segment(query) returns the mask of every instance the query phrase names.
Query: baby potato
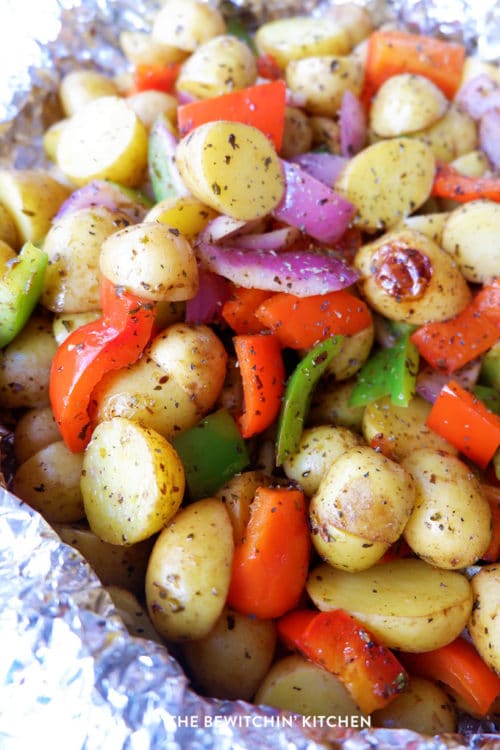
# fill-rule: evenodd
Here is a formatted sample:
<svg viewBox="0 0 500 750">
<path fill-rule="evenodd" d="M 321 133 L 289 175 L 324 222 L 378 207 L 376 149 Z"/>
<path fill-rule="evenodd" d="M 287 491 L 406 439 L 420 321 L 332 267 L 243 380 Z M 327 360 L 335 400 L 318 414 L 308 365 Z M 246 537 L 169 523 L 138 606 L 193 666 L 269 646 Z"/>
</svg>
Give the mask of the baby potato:
<svg viewBox="0 0 500 750">
<path fill-rule="evenodd" d="M 19 239 L 17 230 L 13 219 L 6 207 L 0 202 L 0 240 L 9 246 L 14 249 L 18 249 L 19 245 Z"/>
<path fill-rule="evenodd" d="M 150 356 L 188 395 L 204 414 L 213 406 L 220 392 L 225 378 L 227 357 L 224 346 L 209 326 L 183 323 L 177 323 L 170 326 L 153 340 L 150 350 Z"/>
<path fill-rule="evenodd" d="M 489 546 L 491 535 L 491 514 L 487 500 L 474 473 L 458 458 L 443 451 L 428 449 L 421 449 L 410 452 L 401 463 L 413 478 L 416 492 L 414 508 L 404 530 L 404 537 L 410 547 L 419 557 L 440 568 L 457 569 L 465 568 L 480 559 Z"/>
<path fill-rule="evenodd" d="M 186 61 L 182 67 L 176 82 L 177 90 L 191 95 L 200 99 L 204 99 L 225 94 L 254 84 L 257 78 L 257 69 L 255 57 L 247 44 L 236 37 L 231 35 L 221 35 L 210 39 L 199 46 Z"/>
<path fill-rule="evenodd" d="M 53 312 L 76 313 L 93 311 L 100 308 L 100 291 L 102 275 L 98 265 L 103 241 L 119 229 L 128 226 L 129 220 L 125 215 L 102 206 L 95 206 L 68 213 L 54 221 L 46 236 L 43 247 L 48 256 L 49 260 L 45 275 L 44 288 L 40 301 L 42 305 Z"/>
<path fill-rule="evenodd" d="M 316 606 L 322 611 L 343 608 L 364 624 L 379 641 L 388 647 L 416 653 L 432 650 L 448 644 L 460 635 L 468 620 L 472 607 L 472 591 L 468 579 L 459 572 L 438 569 L 419 559 L 401 559 L 390 562 L 380 563 L 367 570 L 352 573 L 336 569 L 325 563 L 312 570 L 306 586 L 309 595 Z"/>
<path fill-rule="evenodd" d="M 285 159 L 289 159 L 300 154 L 307 152 L 311 149 L 313 140 L 312 129 L 307 116 L 302 110 L 295 107 L 286 106 L 285 111 L 285 122 L 282 145 L 281 144 L 280 155 Z"/>
<path fill-rule="evenodd" d="M 324 18 L 333 19 L 339 26 L 347 31 L 352 48 L 367 38 L 373 29 L 373 23 L 367 8 L 361 7 L 354 3 L 348 2 L 337 5 L 330 6 L 325 10 Z"/>
<path fill-rule="evenodd" d="M 431 681 L 420 677 L 412 677 L 405 691 L 399 695 L 385 707 L 372 713 L 373 725 L 388 728 L 405 728 L 426 735 L 433 736 L 437 734 L 452 733 L 456 731 L 457 719 L 451 700 L 443 689 Z"/>
<path fill-rule="evenodd" d="M 296 452 L 283 461 L 283 468 L 287 477 L 298 483 L 306 495 L 311 496 L 317 491 L 323 477 L 335 460 L 347 450 L 361 444 L 361 437 L 345 427 L 324 425 L 304 429 Z"/>
<path fill-rule="evenodd" d="M 444 116 L 428 128 L 413 133 L 412 137 L 417 138 L 430 148 L 436 159 L 447 162 L 451 162 L 459 156 L 467 153 L 477 148 L 478 138 L 476 125 L 473 119 L 464 111 L 452 103 Z"/>
<path fill-rule="evenodd" d="M 258 705 L 266 705 L 307 716 L 362 716 L 361 712 L 340 680 L 331 673 L 298 655 L 290 655 L 275 662 L 261 684 L 254 698 L 254 703 Z"/>
<path fill-rule="evenodd" d="M 59 347 L 67 337 L 75 330 L 81 326 L 97 320 L 101 317 L 102 312 L 97 310 L 79 313 L 63 313 L 54 315 L 53 322 L 53 335 Z"/>
<path fill-rule="evenodd" d="M 386 233 L 376 240 L 361 247 L 355 257 L 354 264 L 361 274 L 360 289 L 373 309 L 390 319 L 415 324 L 446 320 L 456 315 L 467 306 L 471 297 L 469 288 L 459 268 L 449 254 L 443 250 L 427 236 L 413 230 L 403 230 Z"/>
<path fill-rule="evenodd" d="M 96 534 L 86 527 L 78 524 L 63 524 L 56 526 L 56 530 L 62 541 L 76 548 L 89 563 L 103 585 L 120 587 L 141 598 L 144 594 L 144 583 L 147 565 L 153 542 L 151 538 L 128 547 L 110 544 L 100 539 Z"/>
<path fill-rule="evenodd" d="M 435 173 L 435 158 L 430 148 L 425 144 L 409 138 L 391 138 L 369 146 L 350 159 L 338 178 L 335 186 L 338 191 L 354 204 L 357 210 L 355 221 L 362 230 L 372 233 L 392 227 L 404 217 L 416 211 L 427 199 L 430 195 Z"/>
<path fill-rule="evenodd" d="M 161 643 L 163 642 L 156 632 L 150 620 L 148 615 L 139 602 L 136 596 L 128 590 L 115 585 L 110 585 L 105 588 L 112 600 L 117 610 L 119 615 L 131 636 L 136 637 L 140 637 Z"/>
<path fill-rule="evenodd" d="M 225 505 L 233 527 L 234 540 L 235 544 L 241 543 L 250 517 L 251 505 L 258 487 L 269 486 L 271 482 L 270 477 L 261 470 L 239 472 L 227 482 L 216 492 L 214 496 L 222 501 Z"/>
<path fill-rule="evenodd" d="M 309 117 L 309 124 L 312 131 L 313 141 L 312 145 L 318 147 L 326 147 L 329 152 L 337 155 L 341 155 L 340 130 L 340 126 L 333 118 L 316 116 Z"/>
<path fill-rule="evenodd" d="M 154 40 L 150 33 L 138 31 L 122 31 L 119 36 L 120 46 L 124 55 L 130 63 L 135 66 L 144 65 L 166 65 L 180 62 L 187 56 L 188 52 L 170 44 L 166 44 Z"/>
<path fill-rule="evenodd" d="M 305 110 L 314 115 L 332 117 L 336 115 L 340 107 L 344 93 L 349 90 L 356 95 L 360 95 L 363 84 L 363 69 L 354 57 L 328 56 L 309 57 L 289 62 L 286 69 L 286 79 L 287 85 L 291 91 L 305 97 Z"/>
<path fill-rule="evenodd" d="M 49 389 L 50 370 L 53 358 L 57 349 L 57 345 L 52 333 L 52 325 L 49 319 L 40 315 L 33 315 L 24 328 L 7 347 L 0 352 L 0 405 L 9 408 L 34 408 L 49 405 Z"/>
<path fill-rule="evenodd" d="M 500 237 L 498 229 L 500 225 L 500 204 L 489 200 L 477 200 L 460 206 L 450 213 L 443 227 L 442 246 L 455 260 L 465 278 L 472 283 L 488 283 L 500 273 Z"/>
<path fill-rule="evenodd" d="M 159 12 L 155 15 L 152 31 L 152 39 L 155 44 L 167 45 L 188 52 L 192 52 L 200 45 L 211 38 L 226 33 L 226 24 L 224 18 L 217 8 L 201 0 L 165 0 Z"/>
<path fill-rule="evenodd" d="M 192 679 L 197 689 L 207 696 L 230 700 L 251 700 L 261 682 L 267 673 L 272 662 L 276 643 L 276 626 L 272 620 L 264 620 L 240 614 L 226 606 L 214 626 L 205 637 L 184 644 L 183 653 Z"/>
<path fill-rule="evenodd" d="M 100 269 L 103 275 L 117 286 L 123 286 L 137 295 L 153 301 L 181 301 L 191 299 L 198 290 L 198 268 L 193 250 L 187 239 L 176 229 L 160 222 L 143 222 L 125 228 L 116 232 L 102 243 L 99 261 Z"/>
<path fill-rule="evenodd" d="M 365 407 L 360 405 L 355 407 L 348 405 L 356 382 L 353 378 L 339 383 L 330 379 L 323 379 L 318 385 L 313 394 L 310 408 L 306 423 L 311 426 L 315 425 L 330 424 L 346 427 L 361 433 L 362 418 Z"/>
<path fill-rule="evenodd" d="M 44 132 L 42 144 L 45 153 L 50 160 L 55 163 L 57 159 L 57 149 L 61 133 L 68 122 L 70 118 L 64 118 L 54 123 Z"/>
<path fill-rule="evenodd" d="M 134 420 L 168 438 L 197 423 L 214 405 L 224 381 L 227 355 L 222 344 L 210 328 L 179 323 L 169 327 L 155 338 L 140 360 L 129 367 L 107 374 L 94 389 L 93 396 L 95 407 L 93 418 L 98 423 L 119 416 Z"/>
<path fill-rule="evenodd" d="M 412 477 L 403 467 L 367 446 L 356 446 L 346 450 L 330 465 L 310 502 L 309 515 L 313 543 L 320 556 L 332 566 L 355 572 L 371 566 L 400 537 L 413 509 L 415 491 Z"/>
<path fill-rule="evenodd" d="M 485 662 L 495 673 L 500 673 L 500 622 L 498 615 L 500 608 L 500 568 L 497 563 L 483 567 L 471 580 L 471 584 L 474 600 L 473 610 L 468 625 L 468 629 L 474 645 Z"/>
<path fill-rule="evenodd" d="M 28 241 L 35 243 L 44 238 L 50 227 L 53 218 L 62 204 L 69 194 L 69 188 L 57 181 L 46 172 L 31 170 L 0 170 L 0 200 L 14 223 L 20 245 Z"/>
<path fill-rule="evenodd" d="M 422 214 L 404 217 L 394 228 L 397 231 L 407 229 L 418 232 L 427 236 L 437 244 L 441 245 L 443 227 L 450 213 L 444 212 L 437 213 Z"/>
<path fill-rule="evenodd" d="M 362 420 L 362 429 L 365 439 L 369 444 L 375 438 L 382 439 L 390 449 L 390 453 L 396 460 L 400 460 L 417 450 L 426 448 L 446 451 L 453 454 L 458 453 L 457 449 L 427 426 L 426 421 L 431 409 L 431 404 L 416 394 L 411 400 L 407 407 L 401 407 L 393 404 L 389 396 L 383 397 L 372 402 L 364 408 Z"/>
<path fill-rule="evenodd" d="M 65 176 L 78 187 L 94 179 L 107 179 L 132 187 L 139 186 L 146 172 L 148 139 L 146 128 L 124 99 L 117 96 L 105 96 L 92 101 L 72 116 L 62 131 L 57 148 L 57 164 Z"/>
<path fill-rule="evenodd" d="M 220 501 L 213 498 L 205 498 L 189 505 L 177 513 L 160 534 L 155 543 L 149 561 L 146 577 L 146 600 L 149 613 L 156 630 L 169 641 L 179 642 L 204 638 L 214 627 L 223 610 L 229 588 L 234 547 L 232 526 L 225 507 Z"/>
<path fill-rule="evenodd" d="M 246 124 L 226 121 L 208 122 L 196 128 L 178 143 L 175 159 L 182 177 L 191 193 L 214 210 L 238 220 L 246 221 L 264 216 L 277 206 L 283 196 L 285 185 L 283 172 L 280 161 L 269 139 L 259 130 Z"/>
<path fill-rule="evenodd" d="M 350 36 L 346 29 L 334 20 L 330 18 L 317 18 L 310 16 L 301 15 L 288 18 L 282 18 L 262 24 L 258 29 L 255 35 L 255 44 L 260 54 L 270 54 L 281 68 L 285 69 L 290 61 L 321 55 L 343 55 L 349 52 L 351 45 Z"/>
<path fill-rule="evenodd" d="M 15 494 L 44 516 L 47 521 L 51 522 L 66 523 L 79 520 L 84 517 L 84 510 L 82 496 L 80 489 L 80 475 L 82 468 L 83 458 L 82 454 L 76 454 L 71 452 L 61 440 L 50 444 L 40 450 L 21 464 L 15 473 L 13 485 L 13 490 Z"/>
<path fill-rule="evenodd" d="M 108 543 L 127 546 L 142 541 L 159 531 L 174 516 L 182 501 L 185 484 L 184 470 L 180 458 L 170 443 L 159 434 L 122 417 L 118 417 L 97 426 L 85 451 L 80 485 L 86 514 L 90 527 L 99 538 Z"/>
<path fill-rule="evenodd" d="M 148 131 L 150 129 L 159 115 L 163 114 L 173 123 L 175 123 L 177 114 L 177 101 L 175 97 L 164 92 L 153 90 L 145 90 L 128 96 L 126 100 L 127 104 L 135 113 Z"/>
<path fill-rule="evenodd" d="M 28 409 L 19 419 L 14 430 L 14 451 L 17 463 L 20 465 L 33 455 L 49 445 L 56 442 L 60 441 L 61 436 L 50 406 Z"/>
<path fill-rule="evenodd" d="M 155 221 L 166 224 L 171 228 L 178 230 L 189 242 L 192 242 L 196 236 L 206 225 L 209 221 L 217 216 L 217 212 L 195 197 L 189 195 L 173 198 L 168 198 L 161 201 L 151 208 L 145 217 L 144 222 L 151 222 Z"/>
<path fill-rule="evenodd" d="M 325 376 L 331 375 L 338 380 L 346 380 L 353 376 L 362 366 L 369 357 L 372 347 L 374 339 L 374 326 L 370 325 L 354 334 L 345 336 L 339 352 L 331 361 L 325 371 Z"/>
<path fill-rule="evenodd" d="M 448 100 L 439 88 L 427 77 L 408 73 L 404 73 L 391 77 L 382 84 L 373 99 L 370 109 L 370 126 L 376 135 L 383 137 L 393 137 L 403 135 L 429 127 L 444 115 L 448 107 Z"/>
<path fill-rule="evenodd" d="M 113 96 L 118 93 L 116 86 L 112 80 L 96 71 L 86 70 L 77 70 L 71 72 L 64 76 L 61 82 L 59 90 L 59 97 L 65 116 L 70 117 L 89 103 L 95 99 L 105 96 Z"/>
</svg>

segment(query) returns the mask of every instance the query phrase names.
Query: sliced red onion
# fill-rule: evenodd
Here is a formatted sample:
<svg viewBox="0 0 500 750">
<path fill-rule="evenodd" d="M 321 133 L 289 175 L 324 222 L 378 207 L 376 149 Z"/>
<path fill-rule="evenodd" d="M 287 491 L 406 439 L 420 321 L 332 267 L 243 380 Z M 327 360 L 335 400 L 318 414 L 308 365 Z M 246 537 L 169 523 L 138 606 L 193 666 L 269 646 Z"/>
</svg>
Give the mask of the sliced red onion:
<svg viewBox="0 0 500 750">
<path fill-rule="evenodd" d="M 421 370 L 417 376 L 416 385 L 416 393 L 427 401 L 433 404 L 444 385 L 449 382 L 450 376 L 444 373 L 440 373 L 426 365 Z M 457 381 L 462 387 L 471 391 L 478 378 L 481 366 L 481 359 L 476 359 L 453 373 L 453 379 Z"/>
<path fill-rule="evenodd" d="M 187 301 L 186 306 L 186 322 L 191 323 L 203 323 L 207 324 L 219 321 L 222 307 L 225 301 L 229 298 L 230 292 L 228 281 L 224 278 L 205 269 L 199 267 L 199 289 L 195 297 Z"/>
<path fill-rule="evenodd" d="M 150 207 L 146 205 L 146 201 L 142 202 L 140 196 L 129 189 L 105 180 L 93 180 L 73 193 L 60 207 L 54 219 L 56 221 L 69 214 L 84 209 L 93 208 L 99 206 L 104 207 L 112 211 L 118 211 L 128 217 L 133 224 L 142 221 Z"/>
<path fill-rule="evenodd" d="M 351 157 L 358 153 L 365 145 L 367 134 L 367 125 L 365 112 L 363 106 L 360 101 L 351 91 L 347 90 L 343 96 L 339 113 L 340 139 L 342 156 Z"/>
<path fill-rule="evenodd" d="M 283 250 L 293 244 L 301 235 L 300 230 L 294 227 L 284 227 L 282 228 L 262 233 L 252 233 L 235 236 L 231 240 L 231 246 L 239 249 L 275 251 Z"/>
<path fill-rule="evenodd" d="M 355 213 L 355 207 L 348 201 L 339 195 L 335 191 L 309 175 L 296 164 L 282 160 L 286 183 L 285 195 L 273 214 L 277 219 L 289 225 L 297 227 L 318 241 L 325 243 L 333 243 L 343 235 Z"/>
<path fill-rule="evenodd" d="M 227 278 L 238 286 L 290 293 L 300 297 L 304 297 L 327 293 L 345 288 L 353 284 L 359 277 L 357 272 L 342 260 L 336 257 L 322 255 L 311 251 L 287 251 L 280 253 L 274 251 L 254 250 L 244 250 L 201 243 L 197 249 L 198 256 L 205 268 Z"/>
<path fill-rule="evenodd" d="M 488 110 L 481 118 L 479 128 L 479 141 L 480 147 L 487 157 L 494 169 L 500 169 L 500 108 Z"/>
<path fill-rule="evenodd" d="M 256 224 L 256 220 L 250 221 L 238 220 L 228 216 L 220 215 L 209 222 L 201 232 L 199 236 L 199 241 L 207 243 L 216 243 L 229 238 L 240 232 L 250 231 Z"/>
<path fill-rule="evenodd" d="M 347 163 L 348 160 L 342 156 L 326 153 L 308 152 L 289 159 L 292 162 L 299 165 L 301 169 L 317 180 L 330 187 L 334 185 L 340 173 Z"/>
<path fill-rule="evenodd" d="M 478 120 L 488 111 L 496 107 L 500 107 L 500 85 L 486 74 L 481 74 L 466 82 L 456 95 L 455 100 L 473 119 Z"/>
</svg>

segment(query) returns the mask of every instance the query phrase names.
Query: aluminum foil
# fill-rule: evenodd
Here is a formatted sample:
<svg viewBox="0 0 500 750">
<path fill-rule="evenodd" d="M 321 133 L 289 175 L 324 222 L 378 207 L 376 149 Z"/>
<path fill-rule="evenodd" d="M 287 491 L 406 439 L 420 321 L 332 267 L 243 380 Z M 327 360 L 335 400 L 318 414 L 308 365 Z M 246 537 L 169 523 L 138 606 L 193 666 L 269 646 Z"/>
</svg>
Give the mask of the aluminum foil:
<svg viewBox="0 0 500 750">
<path fill-rule="evenodd" d="M 448 748 L 500 748 L 500 737 L 491 726 L 469 720 L 461 725 L 468 734 L 425 738 L 407 730 L 358 729 L 332 725 L 331 717 L 316 721 L 238 702 L 207 700 L 195 694 L 177 661 L 159 644 L 130 636 L 99 580 L 78 552 L 63 543 L 40 516 L 0 486 L 0 750 L 27 750 L 42 744 L 54 750 L 119 750 L 206 748 L 234 750 L 272 748 L 312 750 L 335 747 L 356 750 L 394 748 L 437 750 Z M 147 29 L 157 4 L 151 0 L 0 0 L 0 48 L 3 52 L 0 85 L 0 163 L 25 167 L 45 164 L 39 141 L 45 128 L 60 116 L 55 92 L 61 75 L 73 68 L 87 66 L 115 74 L 127 67 L 116 46 L 119 29 Z M 358 0 L 370 9 L 376 23 L 394 17 L 409 27 L 461 40 L 486 60 L 500 60 L 500 0 L 419 0 L 415 2 Z M 223 5 L 227 12 L 242 12 L 256 22 L 295 11 L 316 12 L 319 4 L 313 0 L 234 0 Z"/>
</svg>

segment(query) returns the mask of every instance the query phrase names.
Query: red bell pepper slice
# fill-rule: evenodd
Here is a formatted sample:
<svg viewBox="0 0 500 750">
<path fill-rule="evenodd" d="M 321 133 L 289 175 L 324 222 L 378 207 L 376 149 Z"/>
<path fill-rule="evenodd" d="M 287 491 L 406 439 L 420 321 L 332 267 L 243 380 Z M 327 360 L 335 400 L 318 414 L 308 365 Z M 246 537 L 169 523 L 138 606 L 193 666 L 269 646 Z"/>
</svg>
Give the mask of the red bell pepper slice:
<svg viewBox="0 0 500 750">
<path fill-rule="evenodd" d="M 108 371 L 127 366 L 137 360 L 151 337 L 155 315 L 155 304 L 148 300 L 144 300 L 117 287 L 104 278 L 101 290 L 102 317 L 73 331 L 58 348 L 51 367 L 49 393 L 53 412 L 64 442 L 72 452 L 83 451 L 91 437 L 92 426 L 88 411 L 92 390 Z"/>
<path fill-rule="evenodd" d="M 281 400 L 284 392 L 285 370 L 279 342 L 275 336 L 264 334 L 234 336 L 233 341 L 242 380 L 244 401 L 244 411 L 238 421 L 241 433 L 244 438 L 249 438 L 256 434 L 261 432 L 272 424 L 278 415 L 281 405 Z"/>
<path fill-rule="evenodd" d="M 283 73 L 276 60 L 271 54 L 268 53 L 258 56 L 256 60 L 258 76 L 270 80 L 277 80 L 283 77 Z"/>
<path fill-rule="evenodd" d="M 258 487 L 251 507 L 251 513 L 242 542 L 235 547 L 231 581 L 228 594 L 228 604 L 240 613 L 266 619 L 279 617 L 296 606 L 304 588 L 308 572 L 311 544 L 307 520 L 306 501 L 302 491 L 288 488 Z"/>
<path fill-rule="evenodd" d="M 467 391 L 454 381 L 449 381 L 441 390 L 426 420 L 427 425 L 482 468 L 486 467 L 500 445 L 500 418 L 487 409 L 473 394 Z"/>
<path fill-rule="evenodd" d="M 368 327 L 372 322 L 372 315 L 364 302 L 347 291 L 339 290 L 328 294 L 300 297 L 285 293 L 278 293 L 263 302 L 254 313 L 257 319 L 277 336 L 282 346 L 298 349 L 309 349 L 320 341 L 335 335 L 348 335 L 356 333 Z"/>
<path fill-rule="evenodd" d="M 417 348 L 422 357 L 438 371 L 450 374 L 459 369 L 469 362 L 483 354 L 494 345 L 500 337 L 500 325 L 495 320 L 495 315 L 500 317 L 498 308 L 489 312 L 487 305 L 490 300 L 485 291 L 485 296 L 475 298 L 465 309 L 452 319 L 444 321 L 424 324 L 411 335 L 411 340 Z"/>
<path fill-rule="evenodd" d="M 486 715 L 496 697 L 500 694 L 500 678 L 490 670 L 472 645 L 461 636 L 449 644 L 440 648 L 423 653 L 400 653 L 399 657 L 404 665 L 412 674 L 440 682 L 449 687 L 463 699 L 472 712 L 480 716 Z"/>
<path fill-rule="evenodd" d="M 466 203 L 473 200 L 486 199 L 496 202 L 500 202 L 500 178 L 496 177 L 470 177 L 462 174 L 449 164 L 442 163 L 438 163 L 432 191 L 432 195 L 436 197 L 448 198 L 461 203 Z"/>
<path fill-rule="evenodd" d="M 189 103 L 181 106 L 177 110 L 179 131 L 182 137 L 186 135 L 195 128 L 205 123 L 218 120 L 234 121 L 241 122 L 259 129 L 273 142 L 277 152 L 281 147 L 285 122 L 286 84 L 282 79 L 266 83 L 254 85 L 243 89 L 207 99 Z"/>
<path fill-rule="evenodd" d="M 475 307 L 496 324 L 500 334 L 500 279 L 494 279 L 491 284 L 483 286 L 481 290 L 477 294 L 474 299 Z"/>
<path fill-rule="evenodd" d="M 427 77 L 440 88 L 449 99 L 453 98 L 460 84 L 465 56 L 464 46 L 430 37 L 394 30 L 392 31 L 375 31 L 369 36 L 365 78 L 367 87 L 377 90 L 389 77 L 404 73 L 411 73 Z"/>
<path fill-rule="evenodd" d="M 140 64 L 136 66 L 134 76 L 134 89 L 133 93 L 137 93 L 149 90 L 154 90 L 166 93 L 172 93 L 174 89 L 175 83 L 180 70 L 180 63 L 170 63 L 168 64 Z"/>
<path fill-rule="evenodd" d="M 287 646 L 293 648 L 340 679 L 362 711 L 368 714 L 389 704 L 407 686 L 407 675 L 404 668 L 390 649 L 376 642 L 366 628 L 352 616 L 341 608 L 326 612 L 312 613 L 293 612 L 280 619 L 277 625 L 278 634 Z"/>
<path fill-rule="evenodd" d="M 224 304 L 222 308 L 222 317 L 233 330 L 237 334 L 241 335 L 248 334 L 255 334 L 261 332 L 264 327 L 261 322 L 255 315 L 257 308 L 273 294 L 268 291 L 253 288 L 233 287 L 230 297 Z"/>
</svg>

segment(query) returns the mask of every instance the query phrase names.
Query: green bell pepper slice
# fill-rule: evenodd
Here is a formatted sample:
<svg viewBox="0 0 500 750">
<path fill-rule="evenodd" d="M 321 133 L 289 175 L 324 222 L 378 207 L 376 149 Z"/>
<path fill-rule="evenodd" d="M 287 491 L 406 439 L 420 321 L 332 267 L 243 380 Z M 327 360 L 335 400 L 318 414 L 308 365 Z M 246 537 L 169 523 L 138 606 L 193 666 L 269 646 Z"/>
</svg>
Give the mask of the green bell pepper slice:
<svg viewBox="0 0 500 750">
<path fill-rule="evenodd" d="M 296 452 L 302 434 L 304 422 L 308 412 L 313 391 L 318 381 L 335 355 L 340 351 L 344 336 L 333 336 L 322 341 L 312 349 L 308 353 L 300 362 L 288 380 L 279 417 L 276 444 L 276 465 L 281 466 L 286 458 Z"/>
<path fill-rule="evenodd" d="M 473 391 L 477 398 L 482 401 L 487 408 L 494 413 L 500 416 L 500 392 L 495 388 L 479 384 L 477 384 L 473 387 Z"/>
<path fill-rule="evenodd" d="M 6 264 L 6 269 L 0 279 L 0 348 L 4 347 L 12 341 L 22 329 L 27 322 L 43 290 L 45 272 L 48 262 L 48 255 L 29 241 L 23 247 L 17 257 Z"/>
<path fill-rule="evenodd" d="M 175 154 L 177 139 L 172 125 L 164 114 L 160 114 L 155 121 L 150 131 L 148 145 L 148 172 L 155 201 L 159 202 L 165 199 L 178 197 L 187 193 L 175 162 Z"/>
<path fill-rule="evenodd" d="M 396 406 L 408 406 L 415 392 L 416 381 L 419 365 L 419 354 L 417 349 L 410 339 L 412 328 L 402 334 L 394 346 L 379 350 L 367 361 L 358 374 L 356 384 L 352 392 L 349 402 L 349 406 L 364 406 L 371 402 L 388 395 Z"/>
<path fill-rule="evenodd" d="M 206 417 L 193 427 L 172 438 L 171 442 L 180 457 L 184 467 L 187 486 L 192 500 L 200 499 L 211 495 L 237 473 L 245 468 L 250 461 L 245 442 L 241 436 L 237 424 L 227 410 L 221 409 Z"/>
</svg>

